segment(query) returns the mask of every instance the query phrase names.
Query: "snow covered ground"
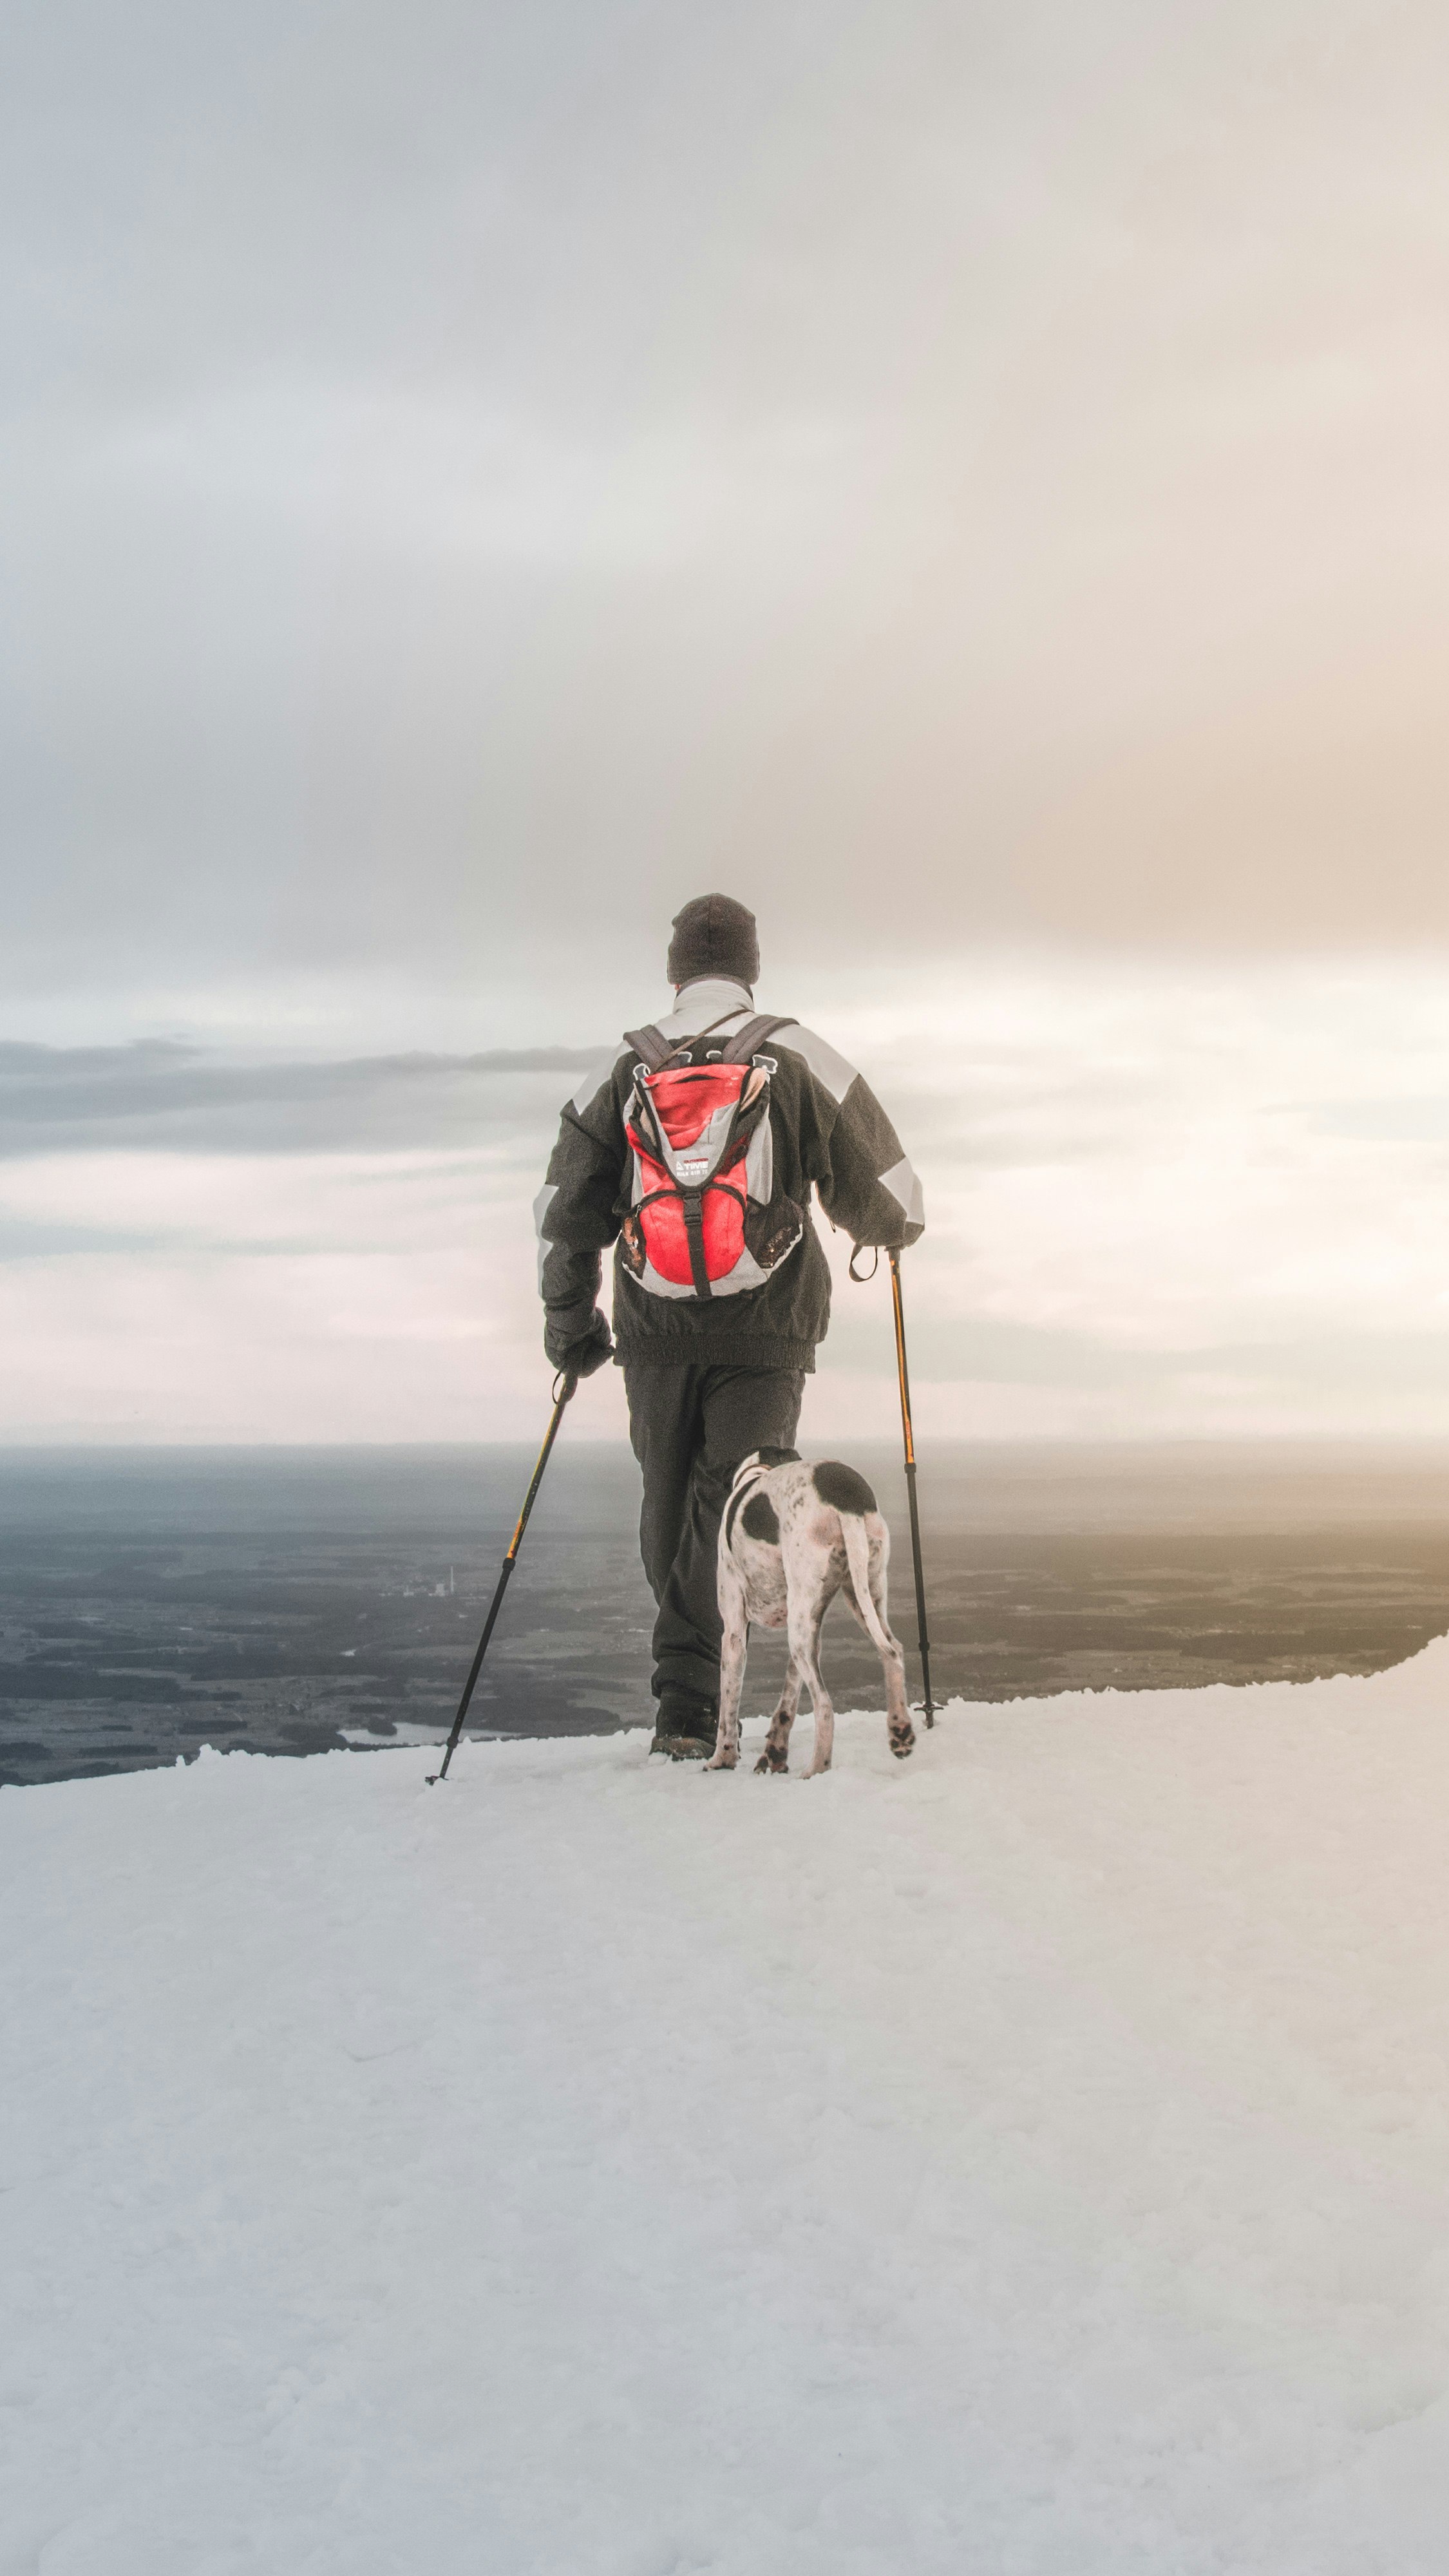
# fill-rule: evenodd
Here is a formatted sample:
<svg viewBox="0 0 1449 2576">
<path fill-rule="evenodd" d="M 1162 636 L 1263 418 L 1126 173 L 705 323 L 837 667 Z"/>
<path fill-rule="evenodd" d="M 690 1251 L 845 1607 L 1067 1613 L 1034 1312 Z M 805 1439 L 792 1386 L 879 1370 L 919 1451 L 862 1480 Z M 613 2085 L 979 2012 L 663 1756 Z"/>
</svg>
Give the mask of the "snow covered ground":
<svg viewBox="0 0 1449 2576">
<path fill-rule="evenodd" d="M 14 2576 L 899 2576 L 1179 2576 L 1412 2576 L 1449 2562 L 1449 1640 L 1376 1679 L 952 1708 L 906 1767 L 889 1762 L 881 1719 L 843 1721 L 833 1776 L 785 1783 L 646 1764 L 643 1736 L 467 1748 L 444 1789 L 425 1788 L 425 1751 L 252 1759 L 0 1793 L 4 2000 L 0 2570 Z"/>
</svg>

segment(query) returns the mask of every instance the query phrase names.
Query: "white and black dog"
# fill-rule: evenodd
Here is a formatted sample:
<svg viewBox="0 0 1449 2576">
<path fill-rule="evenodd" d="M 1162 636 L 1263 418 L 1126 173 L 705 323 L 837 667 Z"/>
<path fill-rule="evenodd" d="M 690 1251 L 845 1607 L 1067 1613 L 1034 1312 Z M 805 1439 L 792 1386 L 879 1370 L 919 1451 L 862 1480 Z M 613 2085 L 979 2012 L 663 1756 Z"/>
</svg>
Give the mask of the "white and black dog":
<svg viewBox="0 0 1449 2576">
<path fill-rule="evenodd" d="M 782 1773 L 788 1769 L 789 1739 L 803 1684 L 810 1690 L 816 1726 L 810 1776 L 830 1768 L 835 1718 L 819 1667 L 819 1641 L 824 1612 L 840 1592 L 880 1653 L 886 1684 L 890 1747 L 902 1759 L 916 1742 L 906 1697 L 902 1649 L 889 1628 L 885 1603 L 889 1532 L 869 1484 L 841 1462 L 806 1462 L 790 1449 L 762 1448 L 745 1459 L 737 1471 L 721 1524 L 718 1555 L 718 1599 L 724 1627 L 718 1733 L 710 1768 L 734 1768 L 738 1763 L 740 1703 L 750 1622 L 787 1630 L 789 1657 L 785 1681 L 756 1771 Z"/>
</svg>

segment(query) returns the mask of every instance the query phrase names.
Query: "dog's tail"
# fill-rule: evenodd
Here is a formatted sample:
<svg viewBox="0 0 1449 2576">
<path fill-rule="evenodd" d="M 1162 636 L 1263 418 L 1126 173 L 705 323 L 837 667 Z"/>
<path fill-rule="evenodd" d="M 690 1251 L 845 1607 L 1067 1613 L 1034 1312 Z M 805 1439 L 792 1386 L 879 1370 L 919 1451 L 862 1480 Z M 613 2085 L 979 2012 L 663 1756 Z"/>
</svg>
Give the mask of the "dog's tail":
<svg viewBox="0 0 1449 2576">
<path fill-rule="evenodd" d="M 870 1582 L 870 1549 L 862 1515 L 844 1508 L 837 1507 L 853 1592 L 864 1624 L 879 1653 L 888 1658 L 900 1651 L 882 1625 L 873 1599 Z"/>
</svg>

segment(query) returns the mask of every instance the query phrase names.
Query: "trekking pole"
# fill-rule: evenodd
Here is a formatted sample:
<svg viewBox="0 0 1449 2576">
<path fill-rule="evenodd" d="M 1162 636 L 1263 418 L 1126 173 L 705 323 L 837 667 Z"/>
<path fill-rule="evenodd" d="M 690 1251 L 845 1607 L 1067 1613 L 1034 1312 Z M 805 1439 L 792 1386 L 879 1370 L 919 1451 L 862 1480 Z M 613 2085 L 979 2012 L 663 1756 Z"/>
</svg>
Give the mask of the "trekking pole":
<svg viewBox="0 0 1449 2576">
<path fill-rule="evenodd" d="M 428 1786 L 444 1780 L 456 1748 L 520 1546 L 565 1409 L 578 1384 L 577 1373 L 561 1373 L 554 1381 L 554 1405 L 549 1425 L 512 1536 L 446 1746 L 438 1774 L 427 1775 Z"/>
<path fill-rule="evenodd" d="M 923 1568 L 917 1494 L 915 1458 L 902 1299 L 899 1250 L 891 1249 L 889 1254 L 906 1477 L 909 1505 L 918 1623 L 918 1638 L 924 1689 L 924 1715 L 927 1728 L 934 1727 L 934 1707 L 931 1686 Z"/>
</svg>

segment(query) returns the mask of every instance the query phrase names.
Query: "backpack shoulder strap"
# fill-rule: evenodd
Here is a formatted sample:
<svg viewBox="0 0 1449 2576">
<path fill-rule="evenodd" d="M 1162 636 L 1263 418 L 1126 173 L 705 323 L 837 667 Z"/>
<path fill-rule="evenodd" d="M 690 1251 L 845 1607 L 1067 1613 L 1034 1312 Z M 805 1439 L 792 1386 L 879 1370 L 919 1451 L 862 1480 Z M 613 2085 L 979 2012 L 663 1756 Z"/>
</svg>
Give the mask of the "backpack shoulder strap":
<svg viewBox="0 0 1449 2576">
<path fill-rule="evenodd" d="M 658 1073 L 678 1050 L 667 1041 L 656 1025 L 650 1024 L 641 1030 L 624 1032 L 625 1042 L 633 1048 L 650 1072 Z"/>
<path fill-rule="evenodd" d="M 791 1015 L 757 1015 L 750 1018 L 730 1039 L 722 1051 L 722 1061 L 733 1064 L 747 1064 L 760 1047 L 778 1028 L 795 1025 Z"/>
</svg>

